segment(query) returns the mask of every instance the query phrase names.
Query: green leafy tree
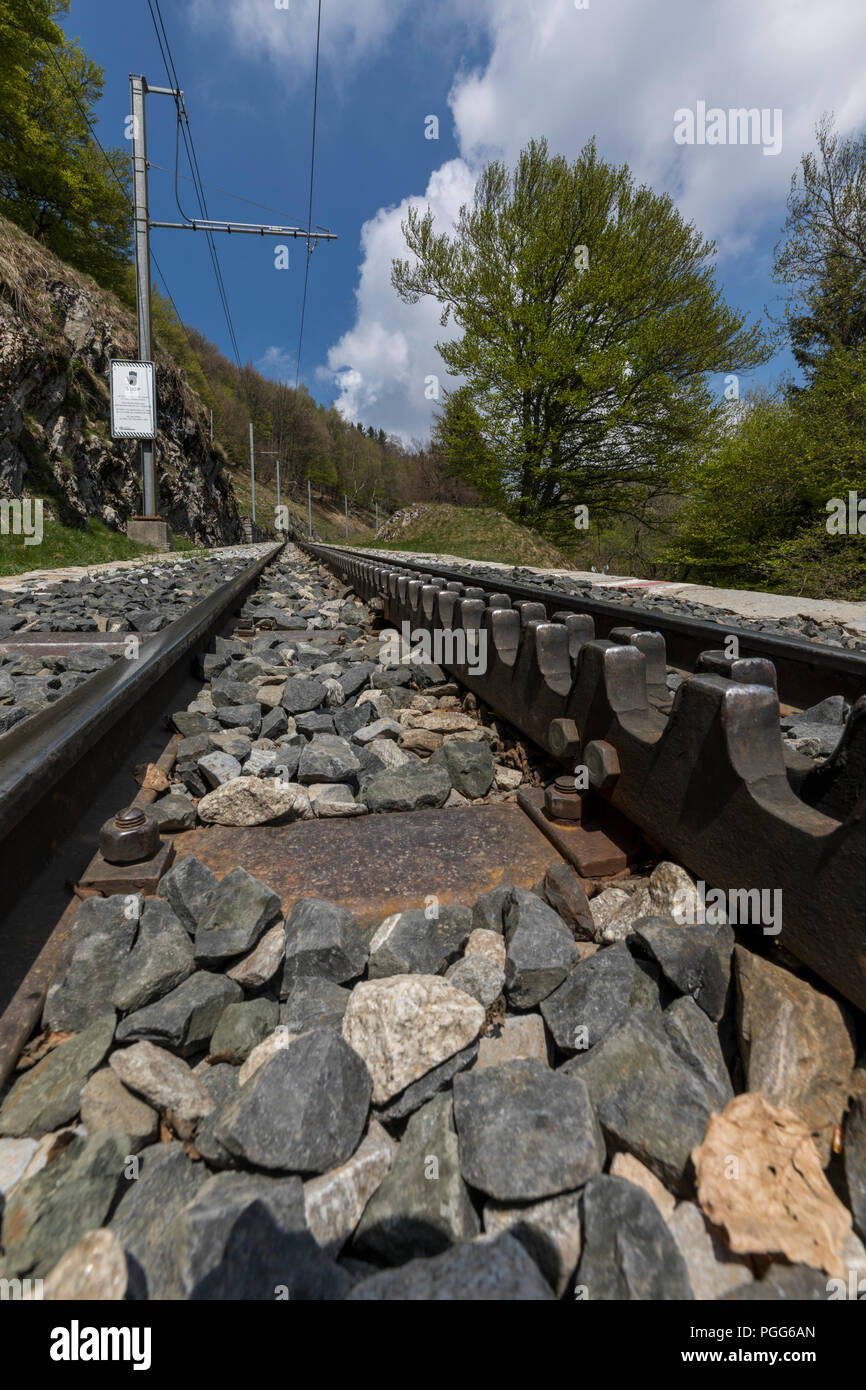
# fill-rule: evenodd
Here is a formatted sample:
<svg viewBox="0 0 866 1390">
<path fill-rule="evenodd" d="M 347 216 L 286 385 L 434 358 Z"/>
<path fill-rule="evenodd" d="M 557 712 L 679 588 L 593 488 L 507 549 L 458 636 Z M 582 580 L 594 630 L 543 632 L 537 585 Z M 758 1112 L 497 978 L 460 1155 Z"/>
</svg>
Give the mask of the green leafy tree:
<svg viewBox="0 0 866 1390">
<path fill-rule="evenodd" d="M 435 417 L 432 442 L 442 458 L 447 476 L 459 479 L 476 489 L 486 499 L 501 505 L 505 502 L 499 464 L 485 437 L 483 420 L 473 401 L 471 387 L 464 386 L 447 393 L 442 408 Z"/>
<path fill-rule="evenodd" d="M 831 115 L 824 115 L 816 129 L 816 150 L 805 153 L 792 178 L 783 240 L 777 245 L 774 276 L 786 289 L 785 313 L 793 354 L 809 380 L 826 354 L 866 343 L 866 132 L 843 139 L 836 133 Z"/>
<path fill-rule="evenodd" d="M 53 20 L 68 9 L 68 0 L 0 0 L 0 211 L 66 261 L 128 299 L 130 294 L 129 259 L 131 225 L 128 152 L 118 148 L 105 150 L 117 177 L 112 176 L 88 126 L 103 88 L 103 70 L 83 53 L 77 41 L 68 41 Z"/>
<path fill-rule="evenodd" d="M 412 208 L 402 229 L 413 259 L 393 261 L 391 282 L 407 304 L 432 295 L 442 306 L 442 325 L 452 319 L 460 334 L 436 345 L 450 373 L 465 378 L 483 424 L 485 441 L 500 463 L 502 490 L 515 500 L 521 520 L 543 521 L 552 534 L 571 525 L 571 504 L 586 503 L 598 513 L 631 509 L 634 489 L 673 487 L 697 449 L 718 429 L 722 407 L 707 388 L 707 373 L 749 370 L 769 355 L 761 332 L 723 304 L 712 275 L 713 246 L 680 217 L 670 199 L 635 183 L 628 169 L 604 163 L 591 140 L 574 163 L 550 154 L 544 140 L 529 143 L 512 173 L 498 161 L 487 166 L 477 183 L 472 206 L 462 207 L 454 235 L 435 232 L 433 212 Z"/>
</svg>

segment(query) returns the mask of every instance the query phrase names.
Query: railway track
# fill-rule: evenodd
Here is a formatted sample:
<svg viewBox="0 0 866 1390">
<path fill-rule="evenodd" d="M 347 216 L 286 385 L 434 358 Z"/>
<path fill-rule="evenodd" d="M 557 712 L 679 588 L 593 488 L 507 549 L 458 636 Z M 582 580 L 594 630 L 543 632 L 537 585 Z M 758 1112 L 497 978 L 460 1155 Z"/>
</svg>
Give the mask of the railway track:
<svg viewBox="0 0 866 1390">
<path fill-rule="evenodd" d="M 861 1008 L 866 1005 L 866 765 L 866 660 L 860 655 L 740 630 L 738 658 L 725 657 L 722 638 L 734 632 L 688 618 L 666 618 L 660 628 L 640 630 L 633 610 L 516 585 L 470 586 L 453 571 L 428 572 L 359 558 L 356 553 L 328 547 L 304 546 L 365 597 L 382 599 L 389 621 L 412 631 L 477 633 L 487 652 L 483 671 L 474 674 L 477 658 L 448 665 L 472 692 L 572 771 L 585 765 L 587 789 L 701 879 L 726 894 L 743 888 L 779 892 L 784 907 L 779 942 Z M 784 749 L 779 730 L 779 671 L 786 677 L 785 693 L 808 702 L 836 693 L 827 682 L 838 681 L 854 702 L 837 751 L 821 765 Z M 672 698 L 665 682 L 669 665 L 680 665 L 687 654 L 696 672 Z M 560 804 L 560 819 L 570 816 L 579 824 L 587 810 L 582 798 L 573 797 L 571 807 Z"/>
<path fill-rule="evenodd" d="M 37 915 L 52 916 L 67 897 L 66 880 L 110 809 L 116 809 L 116 797 L 136 792 L 127 768 L 119 778 L 115 774 L 124 755 L 140 741 L 144 757 L 150 744 L 162 752 L 161 720 L 166 706 L 189 684 L 193 657 L 226 627 L 234 631 L 236 614 L 281 546 L 272 546 L 240 570 L 233 580 L 190 607 L 183 616 L 152 635 L 45 630 L 9 635 L 3 647 L 44 656 L 72 650 L 82 646 L 122 649 L 132 635 L 131 660 L 118 659 L 57 702 L 15 725 L 0 742 L 0 997 L 6 1002 L 38 950 L 44 933 Z M 24 894 L 39 909 L 16 907 Z"/>
<path fill-rule="evenodd" d="M 7 881 L 17 857 L 26 868 L 2 938 L 21 982 L 0 1020 L 1 1277 L 46 1279 L 47 1297 L 244 1299 L 830 1298 L 829 1283 L 866 1264 L 866 1088 L 856 1064 L 864 1003 L 862 704 L 855 700 L 839 753 L 823 762 L 782 753 L 775 674 L 752 632 L 736 663 L 702 655 L 705 623 L 639 633 L 633 612 L 526 590 L 365 561 L 334 547 L 270 555 L 144 646 L 135 670 L 110 669 L 10 733 L 0 816 Z M 712 1153 L 723 1122 L 727 1151 L 770 1143 L 782 1201 L 807 1228 L 804 1238 L 773 1226 L 774 1194 L 751 1169 L 736 1212 L 719 1199 Z M 856 694 L 857 657 L 809 650 L 805 668 L 790 649 L 780 663 L 791 691 Z M 66 839 L 76 816 L 83 820 L 64 870 L 72 887 L 52 931 L 36 869 Z M 382 661 L 383 628 L 406 624 L 432 641 L 420 664 Z M 734 893 L 758 889 L 783 895 L 778 921 L 737 921 Z M 485 634 L 487 660 L 459 659 L 436 637 Z M 151 765 L 135 816 L 110 818 L 126 804 L 133 762 Z M 689 652 L 695 670 L 673 695 L 665 677 Z M 701 885 L 724 895 L 728 911 L 705 915 Z M 31 917 L 38 928 L 14 950 L 9 925 Z M 86 1182 L 98 1163 L 100 1194 Z"/>
</svg>

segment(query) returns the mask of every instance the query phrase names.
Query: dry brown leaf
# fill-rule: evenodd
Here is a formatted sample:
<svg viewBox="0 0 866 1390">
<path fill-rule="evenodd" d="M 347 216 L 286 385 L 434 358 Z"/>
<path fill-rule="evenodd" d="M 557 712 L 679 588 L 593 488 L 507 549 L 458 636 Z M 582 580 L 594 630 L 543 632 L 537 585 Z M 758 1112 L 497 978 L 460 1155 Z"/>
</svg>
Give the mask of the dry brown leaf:
<svg viewBox="0 0 866 1390">
<path fill-rule="evenodd" d="M 746 1093 L 731 1100 L 722 1113 L 711 1115 L 703 1143 L 692 1151 L 692 1160 L 696 1169 L 699 1203 L 712 1223 L 726 1228 L 731 1250 L 739 1254 L 782 1254 L 793 1263 L 803 1263 L 837 1277 L 846 1275 L 841 1253 L 851 1229 L 852 1217 L 830 1188 L 808 1128 L 794 1112 L 774 1106 L 758 1093 Z"/>
</svg>

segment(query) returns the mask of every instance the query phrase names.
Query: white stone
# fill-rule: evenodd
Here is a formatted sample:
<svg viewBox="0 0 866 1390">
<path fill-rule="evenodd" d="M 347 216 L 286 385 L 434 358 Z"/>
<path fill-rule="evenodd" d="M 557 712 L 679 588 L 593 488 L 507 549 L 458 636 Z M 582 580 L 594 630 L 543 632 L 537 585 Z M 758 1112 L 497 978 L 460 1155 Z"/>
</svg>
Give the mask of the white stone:
<svg viewBox="0 0 866 1390">
<path fill-rule="evenodd" d="M 254 746 L 244 766 L 245 775 L 258 777 L 262 773 L 274 767 L 280 758 L 277 750 L 263 749 Z"/>
<path fill-rule="evenodd" d="M 553 1197 L 519 1206 L 498 1206 L 487 1202 L 483 1212 L 484 1232 L 493 1236 L 511 1232 L 534 1258 L 553 1288 L 558 1299 L 562 1296 L 578 1264 L 581 1251 L 581 1227 L 578 1192 L 567 1192 Z"/>
<path fill-rule="evenodd" d="M 263 779 L 252 777 L 240 777 L 226 783 L 201 799 L 198 804 L 198 814 L 203 823 L 230 826 L 247 826 L 260 825 L 287 816 L 294 820 L 308 820 L 314 815 L 306 789 L 298 784 L 284 782 L 275 778 Z"/>
<path fill-rule="evenodd" d="M 115 1235 L 106 1227 L 87 1233 L 70 1249 L 65 1253 L 44 1280 L 42 1294 L 44 1300 L 102 1301 L 120 1301 L 126 1298 L 128 1275 L 125 1251 Z"/>
<path fill-rule="evenodd" d="M 149 1041 L 141 1041 L 112 1053 L 109 1058 L 109 1064 L 125 1085 L 157 1108 L 170 1111 L 173 1126 L 182 1139 L 191 1138 L 197 1122 L 215 1109 L 215 1103 L 186 1062 Z"/>
<path fill-rule="evenodd" d="M 307 788 L 314 813 L 317 817 L 327 818 L 364 815 L 367 810 L 366 805 L 356 801 L 349 787 L 344 784 L 313 784 Z"/>
<path fill-rule="evenodd" d="M 652 1199 L 667 1223 L 676 1209 L 676 1199 L 652 1172 L 634 1156 L 624 1151 L 615 1155 L 611 1163 L 610 1175 L 620 1177 L 643 1189 Z"/>
<path fill-rule="evenodd" d="M 462 731 L 476 732 L 480 727 L 474 719 L 460 712 L 437 709 L 427 713 L 420 714 L 412 710 L 402 711 L 406 716 L 399 721 L 410 728 L 421 728 L 436 732 L 451 733 Z"/>
<path fill-rule="evenodd" d="M 389 1171 L 399 1146 L 375 1119 L 371 1119 L 367 1134 L 348 1162 L 304 1183 L 304 1198 L 307 1224 L 316 1241 L 332 1258 L 336 1258 L 343 1246 L 358 1224 L 369 1201 Z"/>
<path fill-rule="evenodd" d="M 370 744 L 374 739 L 397 739 L 401 733 L 403 726 L 395 720 L 380 718 L 358 730 L 353 736 L 354 741 L 363 746 Z"/>
<path fill-rule="evenodd" d="M 549 1066 L 548 1046 L 543 1018 L 538 1014 L 528 1013 L 521 1016 L 507 1015 L 496 1036 L 481 1037 L 478 1055 L 473 1066 L 478 1069 L 494 1066 L 516 1059 L 534 1058 Z"/>
<path fill-rule="evenodd" d="M 589 904 L 595 930 L 595 936 L 598 941 L 604 939 L 603 934 L 608 927 L 627 907 L 631 900 L 630 895 L 615 887 L 610 887 L 600 893 L 590 900 Z"/>
<path fill-rule="evenodd" d="M 432 1069 L 473 1042 L 484 1024 L 485 1012 L 481 1005 L 436 975 L 398 975 L 379 980 L 361 982 L 353 989 L 342 1025 L 343 1037 L 364 1060 L 373 1079 L 373 1103 L 381 1105 Z"/>
<path fill-rule="evenodd" d="M 263 1063 L 270 1059 L 274 1054 L 282 1048 L 287 1047 L 294 1037 L 286 1027 L 280 1026 L 254 1048 L 239 1069 L 238 1076 L 238 1084 L 243 1085 Z"/>
<path fill-rule="evenodd" d="M 410 761 L 409 754 L 397 745 L 392 738 L 376 738 L 368 746 L 368 751 L 374 754 L 386 769 L 393 770 L 403 766 Z"/>
<path fill-rule="evenodd" d="M 471 932 L 464 948 L 464 957 L 480 954 L 489 957 L 495 964 L 504 970 L 506 961 L 506 945 L 502 935 L 492 930 L 481 928 L 476 928 Z"/>
<path fill-rule="evenodd" d="M 0 1196 L 5 1197 L 21 1178 L 38 1147 L 38 1140 L 31 1138 L 21 1138 L 1 1137 L 0 1142 Z"/>
<path fill-rule="evenodd" d="M 518 769 L 511 768 L 506 766 L 496 765 L 494 775 L 495 785 L 499 788 L 505 790 L 513 790 L 521 785 L 523 778 L 523 773 Z"/>
</svg>

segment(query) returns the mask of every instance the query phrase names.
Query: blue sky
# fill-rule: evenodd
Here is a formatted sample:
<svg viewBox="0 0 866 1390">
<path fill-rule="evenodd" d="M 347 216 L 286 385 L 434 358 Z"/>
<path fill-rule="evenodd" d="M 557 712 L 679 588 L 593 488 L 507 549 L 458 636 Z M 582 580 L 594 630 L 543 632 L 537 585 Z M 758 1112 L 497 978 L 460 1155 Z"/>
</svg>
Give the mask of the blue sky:
<svg viewBox="0 0 866 1390">
<path fill-rule="evenodd" d="M 320 244 L 313 255 L 301 374 L 312 393 L 352 417 L 407 437 L 424 436 L 433 405 L 424 392 L 431 373 L 448 382 L 433 345 L 442 334 L 434 305 L 402 306 L 389 285 L 390 258 L 401 250 L 399 223 L 409 202 L 430 203 L 443 225 L 457 214 L 487 156 L 513 158 L 531 136 L 545 134 L 554 148 L 573 158 L 593 133 L 605 158 L 628 161 L 639 178 L 673 195 L 682 212 L 719 245 L 717 272 L 727 300 L 755 317 L 773 304 L 772 251 L 783 224 L 789 179 L 822 111 L 833 109 L 843 131 L 862 127 L 866 110 L 866 4 L 859 0 L 566 0 L 323 0 L 314 221 L 337 231 L 340 241 Z M 304 223 L 307 211 L 316 0 L 211 0 L 162 0 L 163 13 L 186 102 L 212 218 Z M 290 243 L 290 270 L 275 270 L 273 239 L 219 236 L 218 245 L 240 353 L 271 376 L 294 380 L 304 262 L 302 241 Z M 104 144 L 122 143 L 131 70 L 168 86 L 146 0 L 73 0 L 64 27 L 106 71 L 98 132 Z M 203 236 L 186 232 L 154 231 L 153 246 L 183 318 L 232 355 Z M 674 112 L 710 108 L 744 107 L 780 111 L 781 150 L 765 155 L 764 144 L 676 144 Z M 174 168 L 174 107 L 169 97 L 148 98 L 148 154 L 152 163 Z M 171 173 L 151 173 L 151 216 L 177 221 Z M 739 384 L 775 381 L 792 363 L 784 350 L 767 366 Z M 425 117 L 439 119 L 439 140 L 425 139 Z M 268 206 L 267 211 L 228 198 L 218 187 Z M 181 183 L 184 208 L 194 208 L 191 184 Z"/>
</svg>

